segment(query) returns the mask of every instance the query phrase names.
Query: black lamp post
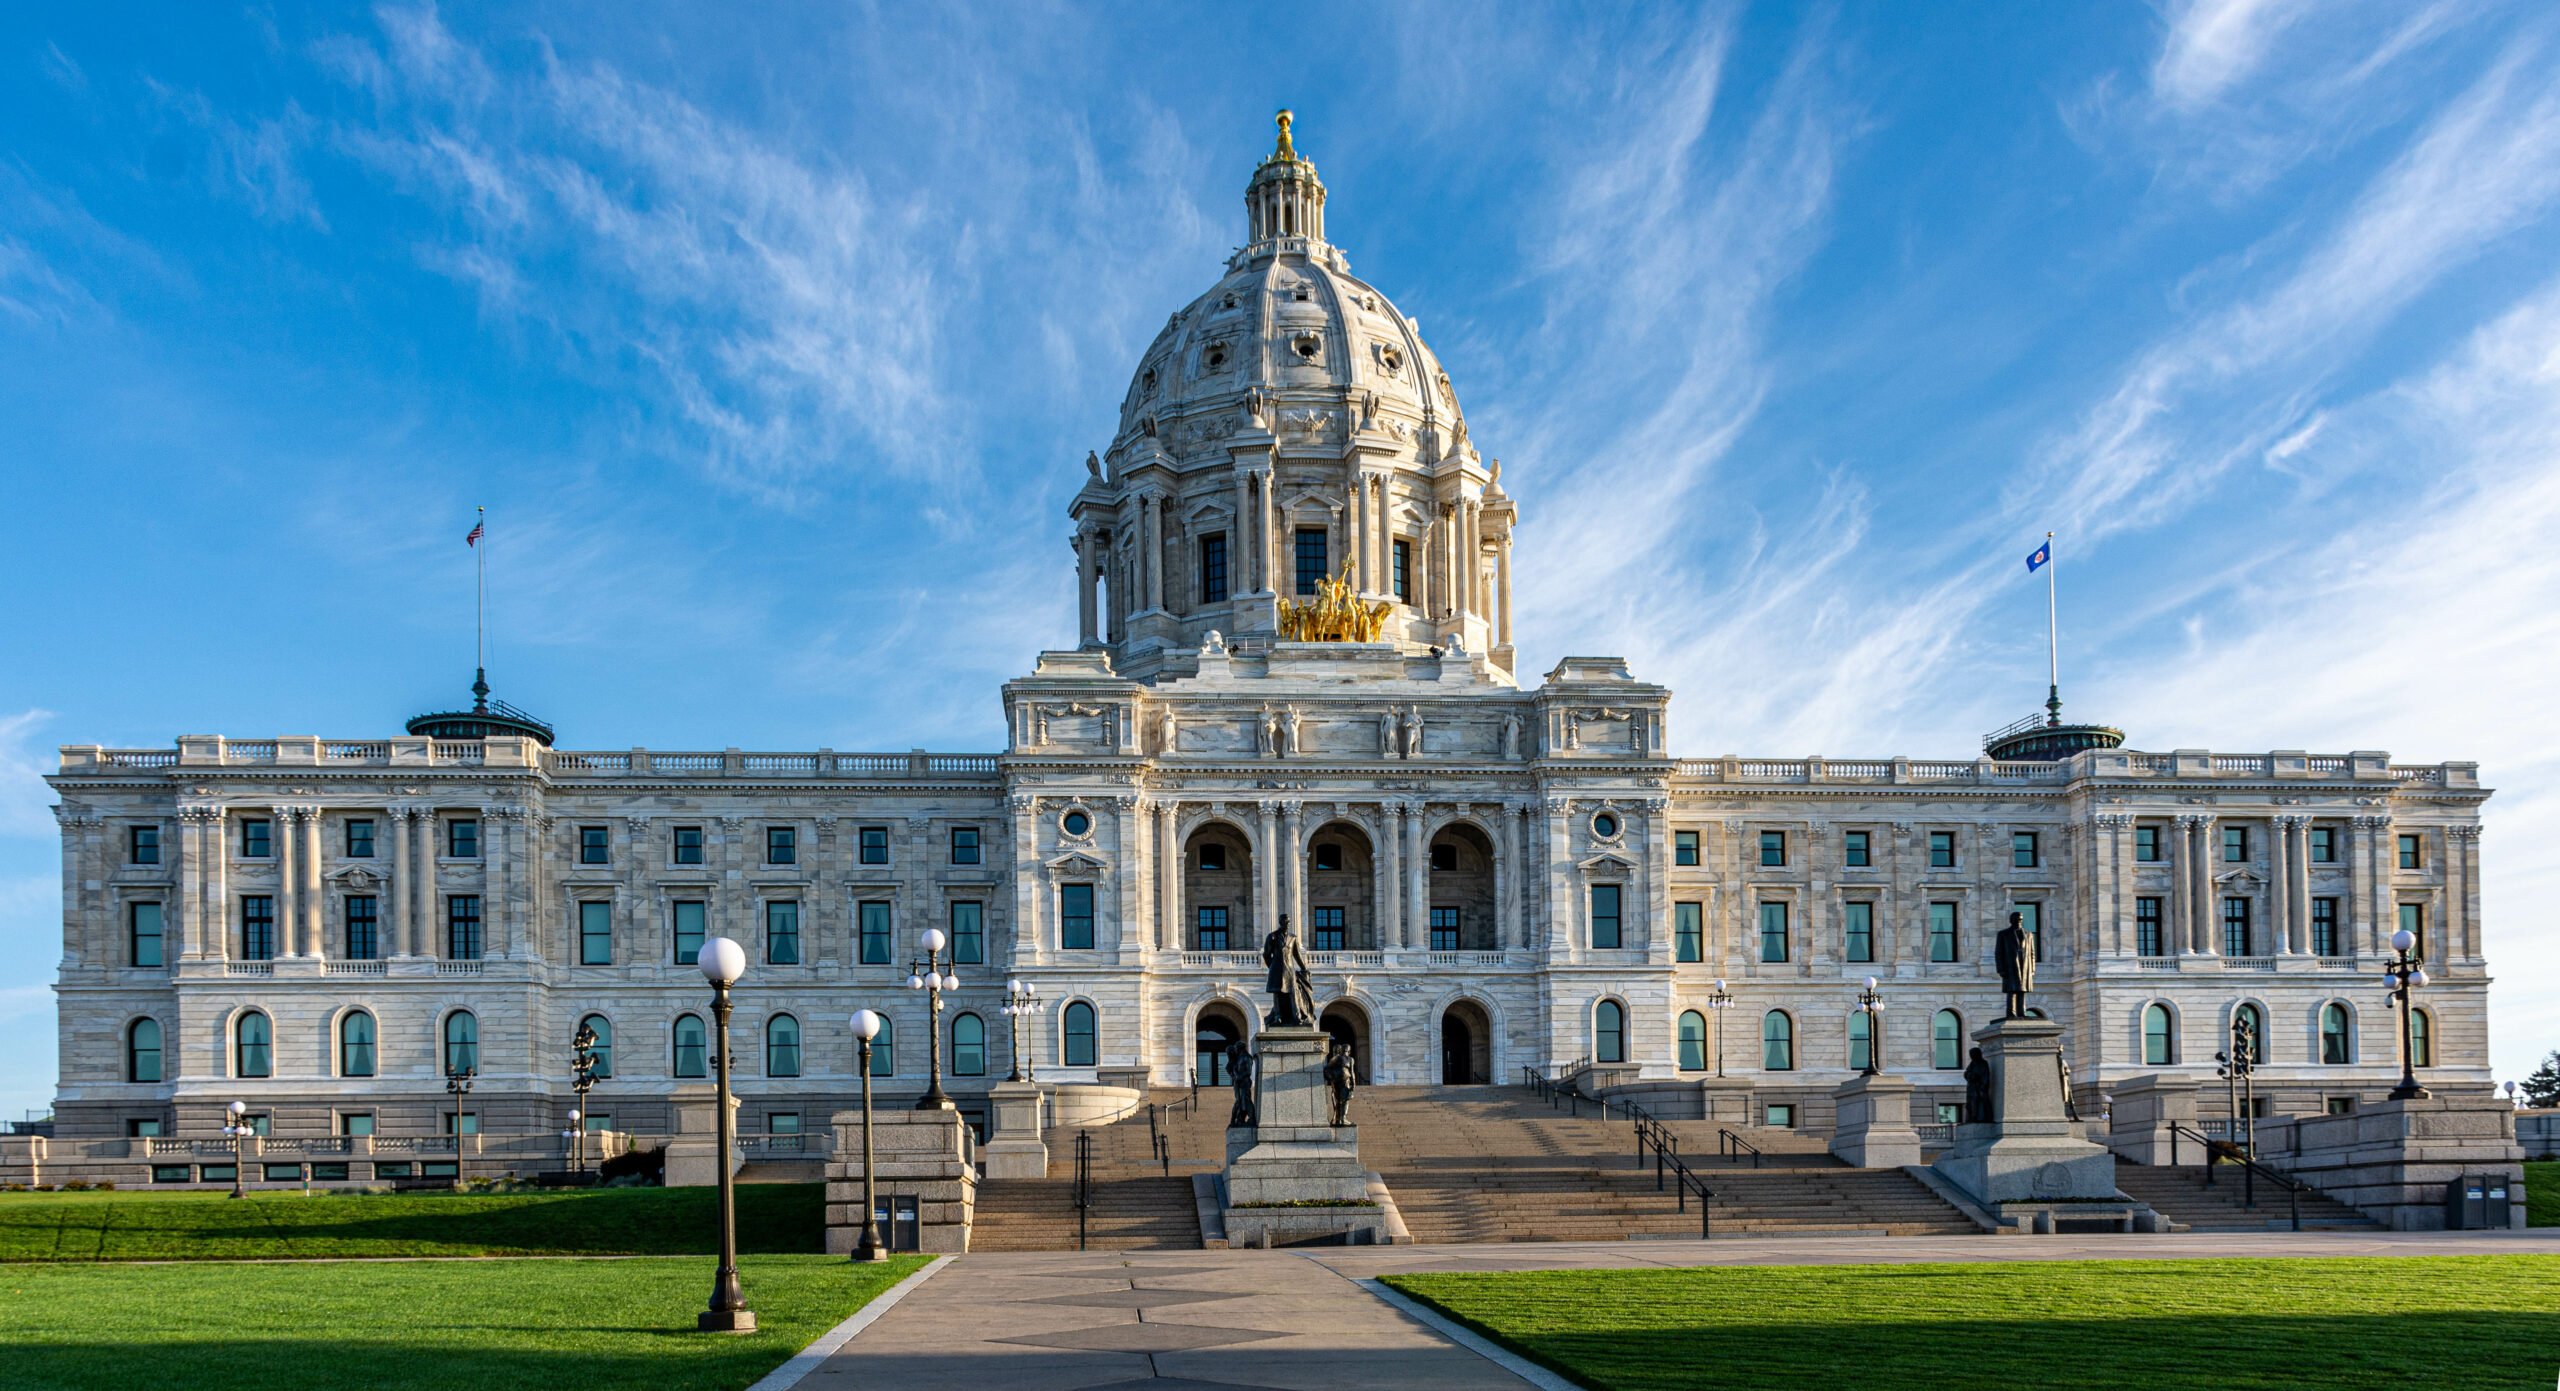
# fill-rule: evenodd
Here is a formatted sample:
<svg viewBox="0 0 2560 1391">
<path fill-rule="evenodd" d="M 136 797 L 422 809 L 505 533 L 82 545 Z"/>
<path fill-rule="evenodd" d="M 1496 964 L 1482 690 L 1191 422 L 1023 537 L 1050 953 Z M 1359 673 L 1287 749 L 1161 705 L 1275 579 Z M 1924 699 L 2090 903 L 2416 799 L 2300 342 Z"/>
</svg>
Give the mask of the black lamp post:
<svg viewBox="0 0 2560 1391">
<path fill-rule="evenodd" d="M 859 1237 L 850 1258 L 856 1262 L 875 1262 L 887 1260 L 887 1253 L 879 1244 L 874 1169 L 871 1050 L 882 1021 L 874 1011 L 865 1009 L 854 1012 L 849 1021 L 857 1043 L 859 1073 L 861 1078 L 862 1134 L 862 1208 Z"/>
<path fill-rule="evenodd" d="M 1725 1077 L 1725 1058 L 1722 1040 L 1723 1019 L 1725 1011 L 1733 1004 L 1733 997 L 1726 988 L 1726 982 L 1720 979 L 1715 982 L 1715 989 L 1708 997 L 1706 1002 L 1712 1011 L 1715 1022 L 1715 1044 L 1717 1077 Z"/>
<path fill-rule="evenodd" d="M 1865 978 L 1859 999 L 1861 1012 L 1867 1016 L 1869 1032 L 1867 1060 L 1861 1071 L 1863 1075 L 1872 1076 L 1880 1074 L 1881 1031 L 1880 1022 L 1880 997 L 1877 977 L 1871 976 Z"/>
<path fill-rule="evenodd" d="M 2255 1102 L 2254 1091 L 2254 1070 L 2258 1045 L 2253 1017 L 2247 1010 L 2235 1011 L 2230 1028 L 2229 1048 L 2216 1054 L 2219 1075 L 2225 1078 L 2233 1124 L 2232 1142 L 2242 1147 L 2248 1158 L 2255 1160 L 2254 1135 Z"/>
<path fill-rule="evenodd" d="M 733 1177 L 730 1161 L 734 1143 L 734 1119 L 731 1108 L 729 1027 L 731 1011 L 730 988 L 743 974 L 747 962 L 742 947 L 723 936 L 705 941 L 697 957 L 698 965 L 714 991 L 715 1049 L 719 1264 L 708 1309 L 697 1317 L 698 1331 L 749 1333 L 756 1331 L 755 1315 L 745 1307 L 737 1275 Z"/>
<path fill-rule="evenodd" d="M 2411 1016 L 2411 989 L 2427 985 L 2429 979 L 2419 963 L 2410 953 L 2418 944 L 2414 934 L 2403 928 L 2394 932 L 2389 941 L 2398 958 L 2385 965 L 2384 974 L 2394 985 L 2388 996 L 2398 1004 L 2400 1016 L 2400 1034 L 2403 1074 L 2400 1083 L 2387 1096 L 2393 1100 L 2426 1099 L 2432 1094 L 2415 1079 Z"/>
<path fill-rule="evenodd" d="M 944 1092 L 940 1082 L 939 1016 L 943 1009 L 942 992 L 959 988 L 956 976 L 940 974 L 940 952 L 947 939 L 941 929 L 927 928 L 920 938 L 927 954 L 922 960 L 911 964 L 909 988 L 926 990 L 928 999 L 929 1086 L 914 1108 L 918 1110 L 953 1110 L 954 1105 Z"/>
<path fill-rule="evenodd" d="M 571 1172 L 583 1172 L 583 1137 L 586 1096 L 598 1080 L 600 1060 L 596 1048 L 598 1037 L 590 1024 L 582 1021 L 573 1039 L 573 1089 L 578 1101 L 571 1114 Z"/>
<path fill-rule="evenodd" d="M 1012 1021 L 1012 1070 L 1007 1080 L 1011 1082 L 1026 1082 L 1024 1039 L 1025 1020 L 1038 1012 L 1035 984 L 1018 980 L 1009 980 L 1007 984 L 1008 1001 L 1002 1010 Z"/>
<path fill-rule="evenodd" d="M 245 1196 L 243 1181 L 245 1170 L 244 1155 L 246 1138 L 255 1133 L 245 1116 L 246 1104 L 236 1100 L 227 1107 L 228 1122 L 221 1133 L 232 1141 L 234 1150 L 234 1187 L 228 1197 L 237 1199 Z"/>
</svg>

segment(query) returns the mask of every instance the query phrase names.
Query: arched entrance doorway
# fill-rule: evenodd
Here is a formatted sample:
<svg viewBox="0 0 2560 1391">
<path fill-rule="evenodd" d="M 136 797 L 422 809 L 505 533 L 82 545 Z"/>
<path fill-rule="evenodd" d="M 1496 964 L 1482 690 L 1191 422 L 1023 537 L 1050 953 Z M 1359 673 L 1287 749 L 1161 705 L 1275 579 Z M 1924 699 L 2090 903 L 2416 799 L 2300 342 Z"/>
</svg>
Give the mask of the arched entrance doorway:
<svg viewBox="0 0 2560 1391">
<path fill-rule="evenodd" d="M 1361 1085 L 1370 1085 L 1372 1078 L 1372 1056 L 1369 1023 L 1366 1012 L 1355 1003 L 1345 1000 L 1326 1005 L 1321 1013 L 1320 1026 L 1327 1035 L 1350 1046 L 1354 1057 L 1355 1075 Z"/>
<path fill-rule="evenodd" d="M 1241 1015 L 1231 1004 L 1215 1003 L 1204 1007 L 1197 1018 L 1194 1031 L 1192 1076 L 1195 1083 L 1202 1086 L 1224 1086 L 1232 1082 L 1227 1060 L 1227 1048 L 1245 1038 L 1245 1026 Z"/>
<path fill-rule="evenodd" d="M 1444 1085 L 1481 1085 L 1491 1081 L 1491 1035 L 1490 1022 L 1481 1006 L 1464 1000 L 1452 1004 L 1443 1014 L 1441 1022 L 1441 1080 Z"/>
<path fill-rule="evenodd" d="M 1250 846 L 1240 829 L 1226 823 L 1213 821 L 1198 827 L 1186 841 L 1183 866 L 1184 916 L 1178 925 L 1179 949 L 1187 951 L 1252 951 L 1260 946 L 1254 935 L 1253 877 Z"/>
</svg>

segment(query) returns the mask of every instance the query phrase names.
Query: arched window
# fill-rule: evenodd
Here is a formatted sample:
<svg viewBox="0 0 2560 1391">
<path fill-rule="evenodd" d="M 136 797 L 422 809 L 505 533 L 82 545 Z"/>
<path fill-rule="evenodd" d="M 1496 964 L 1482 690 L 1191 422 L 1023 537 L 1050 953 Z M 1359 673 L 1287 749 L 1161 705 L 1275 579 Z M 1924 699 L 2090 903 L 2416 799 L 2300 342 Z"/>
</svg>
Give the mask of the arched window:
<svg viewBox="0 0 2560 1391">
<path fill-rule="evenodd" d="M 138 1083 L 156 1083 L 163 1080 L 161 1027 L 155 1020 L 146 1018 L 134 1021 L 128 1032 L 128 1081 Z"/>
<path fill-rule="evenodd" d="M 1093 1006 L 1087 1002 L 1077 1001 L 1068 1005 L 1063 1014 L 1062 1065 L 1074 1067 L 1088 1067 L 1096 1065 L 1096 1021 Z"/>
<path fill-rule="evenodd" d="M 2170 1065 L 2176 1062 L 2172 1018 L 2166 1005 L 2155 1003 L 2146 1007 L 2142 1017 L 2143 1039 L 2143 1058 L 2146 1065 Z"/>
<path fill-rule="evenodd" d="M 1595 1009 L 1595 1060 L 1602 1063 L 1620 1063 L 1625 1061 L 1625 1028 L 1623 1007 L 1613 1001 L 1602 1000 Z"/>
<path fill-rule="evenodd" d="M 2433 1067 L 2432 1050 L 2432 1018 L 2425 1010 L 2413 1009 L 2409 1016 L 2409 1040 L 2411 1067 Z"/>
<path fill-rule="evenodd" d="M 1847 1064 L 1851 1069 L 1863 1071 L 1869 1066 L 1873 1052 L 1873 1015 L 1862 1009 L 1850 1014 L 1848 1024 L 1849 1043 Z"/>
<path fill-rule="evenodd" d="M 611 1022 L 601 1014 L 590 1014 L 581 1019 L 581 1026 L 593 1033 L 594 1075 L 601 1080 L 613 1077 L 613 1032 Z"/>
<path fill-rule="evenodd" d="M 2263 1012 L 2253 1003 L 2243 1002 L 2236 1007 L 2234 1013 L 2234 1031 L 2236 1036 L 2244 1030 L 2249 1041 L 2249 1060 L 2253 1065 L 2266 1062 L 2266 1028 Z"/>
<path fill-rule="evenodd" d="M 1932 1024 L 1933 1067 L 1940 1070 L 1958 1070 L 1964 1066 L 1962 1021 L 1959 1014 L 1952 1010 L 1940 1010 L 1935 1014 Z"/>
<path fill-rule="evenodd" d="M 457 1011 L 447 1017 L 444 1027 L 444 1050 L 447 1075 L 476 1072 L 478 1042 L 476 1017 L 468 1011 Z"/>
<path fill-rule="evenodd" d="M 674 1050 L 674 1075 L 678 1078 L 703 1078 L 708 1076 L 707 1036 L 703 1022 L 699 1016 L 687 1014 L 676 1019 L 673 1032 Z"/>
<path fill-rule="evenodd" d="M 986 1069 L 985 1026 L 978 1014 L 965 1012 L 955 1016 L 951 1026 L 952 1072 L 954 1076 L 984 1076 Z"/>
<path fill-rule="evenodd" d="M 1763 1066 L 1765 1070 L 1792 1070 L 1794 1066 L 1794 1031 L 1791 1017 L 1782 1011 L 1771 1011 L 1763 1017 Z"/>
<path fill-rule="evenodd" d="M 235 1076 L 246 1078 L 264 1078 L 272 1075 L 272 1037 L 270 1020 L 262 1013 L 250 1012 L 241 1015 L 236 1024 Z"/>
<path fill-rule="evenodd" d="M 1703 1015 L 1696 1010 L 1682 1012 L 1678 1022 L 1679 1065 L 1682 1070 L 1704 1070 L 1708 1065 L 1707 1025 Z"/>
<path fill-rule="evenodd" d="M 798 1077 L 801 1072 L 801 1029 L 795 1017 L 785 1014 L 775 1016 L 768 1021 L 766 1028 L 766 1075 L 770 1077 Z"/>
<path fill-rule="evenodd" d="M 2323 1006 L 2320 1014 L 2321 1060 L 2323 1064 L 2338 1065 L 2350 1064 L 2354 1061 L 2351 1018 L 2347 1006 L 2337 1001 Z"/>
<path fill-rule="evenodd" d="M 348 1013 L 340 1022 L 339 1053 L 339 1072 L 342 1077 L 372 1077 L 376 1071 L 376 1025 L 373 1016 L 362 1011 Z"/>
<path fill-rule="evenodd" d="M 871 1044 L 871 1074 L 875 1077 L 893 1077 L 896 1072 L 895 1060 L 896 1046 L 894 1021 L 882 1012 L 879 1016 L 880 1027 Z"/>
</svg>

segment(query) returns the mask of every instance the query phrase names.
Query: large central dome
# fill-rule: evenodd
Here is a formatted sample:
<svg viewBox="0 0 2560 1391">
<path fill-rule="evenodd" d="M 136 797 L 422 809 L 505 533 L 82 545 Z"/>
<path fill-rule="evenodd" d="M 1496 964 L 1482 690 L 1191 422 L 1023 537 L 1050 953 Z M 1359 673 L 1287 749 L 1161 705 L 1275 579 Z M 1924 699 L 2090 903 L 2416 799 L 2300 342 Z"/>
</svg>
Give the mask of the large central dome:
<svg viewBox="0 0 2560 1391">
<path fill-rule="evenodd" d="M 1470 442 L 1453 387 L 1412 320 L 1358 276 L 1325 234 L 1325 190 L 1312 164 L 1296 152 L 1285 110 L 1274 151 L 1257 165 L 1245 194 L 1249 235 L 1216 284 L 1170 318 L 1136 367 L 1112 443 L 1087 461 L 1093 474 L 1074 504 L 1084 642 L 1110 648 L 1120 671 L 1147 679 L 1183 671 L 1212 629 L 1248 647 L 1276 640 L 1278 600 L 1310 594 L 1317 578 L 1348 576 L 1356 594 L 1396 604 L 1383 638 L 1412 650 L 1453 647 L 1490 656 L 1508 671 L 1508 541 L 1515 510 Z"/>
</svg>

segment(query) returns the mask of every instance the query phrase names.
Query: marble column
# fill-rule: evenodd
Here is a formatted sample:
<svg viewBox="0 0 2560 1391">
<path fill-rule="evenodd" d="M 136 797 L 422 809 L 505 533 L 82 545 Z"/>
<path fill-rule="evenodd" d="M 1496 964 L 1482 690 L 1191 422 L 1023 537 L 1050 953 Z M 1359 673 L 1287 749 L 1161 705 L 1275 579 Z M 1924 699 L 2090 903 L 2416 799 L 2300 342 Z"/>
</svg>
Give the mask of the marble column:
<svg viewBox="0 0 2560 1391">
<path fill-rule="evenodd" d="M 2450 827 L 2447 833 L 2450 854 L 2457 857 L 2462 869 L 2463 890 L 2461 900 L 2464 922 L 2463 940 L 2459 949 L 2468 959 L 2477 960 L 2483 955 L 2481 907 L 2482 903 L 2479 841 L 2483 828 L 2477 824 Z"/>
<path fill-rule="evenodd" d="M 1038 854 L 1036 817 L 1038 798 L 1017 793 L 1007 799 L 1012 847 L 1011 863 L 1014 881 L 1014 910 L 1011 916 L 1014 958 L 1009 966 L 1035 965 L 1044 959 L 1048 938 L 1043 928 L 1043 901 L 1041 868 Z M 858 941 L 848 953 L 849 959 L 858 956 Z M 848 930 L 858 936 L 858 918 Z"/>
<path fill-rule="evenodd" d="M 1379 804 L 1380 837 L 1373 863 L 1373 931 L 1375 948 L 1384 950 L 1397 946 L 1398 926 L 1402 921 L 1402 885 L 1401 866 L 1404 834 L 1401 803 L 1385 802 Z"/>
<path fill-rule="evenodd" d="M 312 957 L 326 956 L 323 905 L 321 833 L 322 829 L 321 808 L 312 806 L 300 809 L 299 824 L 304 846 L 298 861 L 302 877 L 300 899 L 302 955 Z"/>
<path fill-rule="evenodd" d="M 1148 609 L 1160 611 L 1165 608 L 1163 567 L 1164 541 L 1163 509 L 1165 499 L 1161 494 L 1149 493 L 1145 498 L 1141 524 L 1144 531 L 1144 561 L 1147 572 L 1146 596 Z"/>
<path fill-rule="evenodd" d="M 1286 853 L 1279 827 L 1278 803 L 1266 801 L 1256 804 L 1259 815 L 1260 844 L 1258 848 L 1253 941 L 1256 945 L 1276 926 L 1280 900 L 1279 858 Z"/>
<path fill-rule="evenodd" d="M 391 848 L 391 882 L 385 897 L 389 908 L 388 937 L 390 955 L 404 957 L 413 954 L 411 938 L 412 903 L 410 854 L 411 810 L 404 805 L 385 808 Z"/>
<path fill-rule="evenodd" d="M 437 879 L 438 847 L 436 842 L 439 819 L 433 807 L 420 807 L 413 810 L 413 824 L 418 846 L 416 861 L 416 913 L 412 923 L 412 950 L 415 955 L 433 957 L 442 956 L 437 929 L 439 894 Z"/>
<path fill-rule="evenodd" d="M 2297 818 L 2286 815 L 2270 818 L 2269 869 L 2267 939 L 2254 954 L 2271 956 L 2289 954 L 2296 949 L 2292 944 L 2292 879 L 2291 866 L 2293 826 Z"/>
<path fill-rule="evenodd" d="M 1279 864 L 1284 874 L 1281 889 L 1284 914 L 1288 917 L 1303 947 L 1312 939 L 1306 912 L 1306 850 L 1304 842 L 1302 804 L 1292 801 L 1281 804 L 1281 823 L 1285 857 Z"/>
<path fill-rule="evenodd" d="M 1425 803 L 1407 803 L 1408 852 L 1406 861 L 1408 873 L 1407 918 L 1404 926 L 1403 945 L 1410 949 L 1422 949 L 1429 943 L 1428 925 L 1431 900 L 1429 847 L 1425 835 Z"/>
<path fill-rule="evenodd" d="M 2305 954 L 2311 950 L 2309 919 L 2311 906 L 2309 880 L 2308 834 L 2311 819 L 2307 816 L 2296 816 L 2292 818 L 2287 856 L 2290 917 L 2287 932 L 2292 954 Z"/>
<path fill-rule="evenodd" d="M 1078 530 L 1071 543 L 1078 560 L 1077 584 L 1080 645 L 1089 647 L 1096 644 L 1099 632 L 1096 587 L 1098 563 L 1097 547 L 1089 530 Z"/>
<path fill-rule="evenodd" d="M 276 955 L 289 957 L 299 955 L 298 937 L 300 920 L 297 901 L 300 882 L 297 863 L 299 846 L 294 823 L 295 808 L 287 806 L 271 807 L 270 847 L 276 874 L 276 891 L 273 915 Z"/>
<path fill-rule="evenodd" d="M 1507 534 L 1499 540 L 1497 551 L 1498 573 L 1498 628 L 1497 643 L 1508 648 L 1512 643 L 1511 598 L 1510 539 Z"/>
</svg>

